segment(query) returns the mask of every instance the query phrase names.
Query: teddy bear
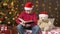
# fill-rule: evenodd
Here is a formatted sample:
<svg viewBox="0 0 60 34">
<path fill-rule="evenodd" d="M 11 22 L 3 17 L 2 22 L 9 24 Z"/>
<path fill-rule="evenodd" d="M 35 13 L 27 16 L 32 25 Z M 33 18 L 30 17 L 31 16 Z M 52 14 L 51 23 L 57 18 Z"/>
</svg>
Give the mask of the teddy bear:
<svg viewBox="0 0 60 34">
<path fill-rule="evenodd" d="M 48 12 L 44 11 L 42 11 L 41 13 L 40 11 L 39 18 L 37 25 L 42 29 L 40 30 L 47 31 L 55 27 L 53 23 L 54 23 L 54 18 L 50 19 L 52 18 L 48 18 Z"/>
</svg>

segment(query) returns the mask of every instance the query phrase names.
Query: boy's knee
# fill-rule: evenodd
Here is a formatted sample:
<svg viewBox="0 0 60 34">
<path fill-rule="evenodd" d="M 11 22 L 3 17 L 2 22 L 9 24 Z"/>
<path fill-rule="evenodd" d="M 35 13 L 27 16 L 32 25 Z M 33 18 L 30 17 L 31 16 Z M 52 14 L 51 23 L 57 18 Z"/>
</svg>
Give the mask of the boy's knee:
<svg viewBox="0 0 60 34">
<path fill-rule="evenodd" d="M 36 27 L 35 25 L 33 29 L 38 30 L 40 30 L 39 26 L 36 25 Z"/>
<path fill-rule="evenodd" d="M 17 29 L 21 29 L 22 27 L 23 26 L 19 24 L 18 26 L 17 24 Z"/>
</svg>

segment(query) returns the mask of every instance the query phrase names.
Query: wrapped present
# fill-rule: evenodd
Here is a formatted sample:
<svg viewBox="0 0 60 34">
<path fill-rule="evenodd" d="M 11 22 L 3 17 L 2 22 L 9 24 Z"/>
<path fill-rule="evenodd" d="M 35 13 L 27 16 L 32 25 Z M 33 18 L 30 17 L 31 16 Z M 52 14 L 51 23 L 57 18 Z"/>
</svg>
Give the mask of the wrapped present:
<svg viewBox="0 0 60 34">
<path fill-rule="evenodd" d="M 1 23 L 0 28 L 1 34 L 10 34 L 10 31 L 8 29 L 6 25 L 2 24 Z"/>
<path fill-rule="evenodd" d="M 1 31 L 7 30 L 7 26 L 3 25 L 1 27 Z"/>
</svg>

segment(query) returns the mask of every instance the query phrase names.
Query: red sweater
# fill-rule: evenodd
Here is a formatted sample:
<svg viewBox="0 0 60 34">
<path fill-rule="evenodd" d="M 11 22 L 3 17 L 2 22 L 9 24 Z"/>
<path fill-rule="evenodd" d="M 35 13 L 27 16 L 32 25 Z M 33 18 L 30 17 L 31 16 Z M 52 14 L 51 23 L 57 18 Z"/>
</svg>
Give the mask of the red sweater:
<svg viewBox="0 0 60 34">
<path fill-rule="evenodd" d="M 34 23 L 30 25 L 37 25 L 37 17 L 35 12 L 34 12 L 30 14 L 28 14 L 24 11 L 22 12 L 20 12 L 22 13 L 18 15 L 20 16 L 16 19 L 16 23 L 19 24 L 20 24 L 20 20 L 18 18 L 21 18 L 25 21 L 33 20 L 34 22 Z"/>
</svg>

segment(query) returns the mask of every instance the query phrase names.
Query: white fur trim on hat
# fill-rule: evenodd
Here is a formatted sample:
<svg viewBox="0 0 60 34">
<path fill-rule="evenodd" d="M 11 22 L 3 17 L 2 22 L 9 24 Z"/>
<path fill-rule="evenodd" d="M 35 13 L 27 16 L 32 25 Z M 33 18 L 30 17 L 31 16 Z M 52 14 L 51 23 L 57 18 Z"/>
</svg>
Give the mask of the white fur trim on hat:
<svg viewBox="0 0 60 34">
<path fill-rule="evenodd" d="M 34 8 L 30 8 L 24 7 L 25 10 L 32 10 Z"/>
<path fill-rule="evenodd" d="M 48 17 L 48 15 L 46 14 L 39 14 L 39 17 Z"/>
</svg>

